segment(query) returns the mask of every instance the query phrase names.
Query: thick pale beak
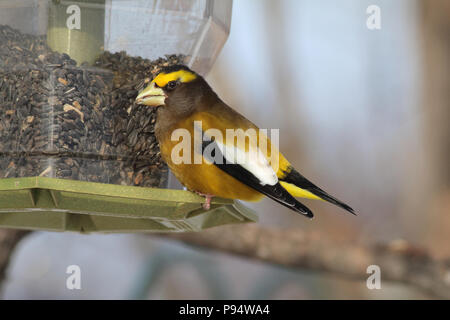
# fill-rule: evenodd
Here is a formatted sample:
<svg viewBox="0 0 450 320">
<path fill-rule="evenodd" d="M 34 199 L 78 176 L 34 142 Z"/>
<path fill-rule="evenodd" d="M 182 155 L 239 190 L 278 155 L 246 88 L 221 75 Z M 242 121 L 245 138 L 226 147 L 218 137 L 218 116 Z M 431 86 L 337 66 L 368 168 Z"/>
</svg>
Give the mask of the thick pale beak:
<svg viewBox="0 0 450 320">
<path fill-rule="evenodd" d="M 140 92 L 136 99 L 136 102 L 143 105 L 157 107 L 165 104 L 165 98 L 167 97 L 163 90 L 160 88 L 155 86 L 155 83 L 152 81 L 147 87 Z"/>
</svg>

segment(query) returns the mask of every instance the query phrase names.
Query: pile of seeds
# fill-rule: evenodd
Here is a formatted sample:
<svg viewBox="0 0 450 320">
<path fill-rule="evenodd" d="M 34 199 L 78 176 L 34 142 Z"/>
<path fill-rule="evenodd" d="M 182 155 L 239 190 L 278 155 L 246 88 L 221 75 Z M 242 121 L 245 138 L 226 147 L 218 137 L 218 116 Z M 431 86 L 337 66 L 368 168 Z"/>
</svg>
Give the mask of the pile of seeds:
<svg viewBox="0 0 450 320">
<path fill-rule="evenodd" d="M 124 52 L 114 54 L 105 52 L 92 68 L 86 65 L 77 66 L 75 61 L 65 54 L 60 54 L 49 49 L 45 42 L 45 37 L 26 35 L 7 26 L 0 26 L 0 114 L 0 178 L 42 176 L 127 185 L 150 186 L 165 186 L 167 182 L 167 166 L 162 162 L 154 132 L 155 113 L 154 109 L 136 105 L 134 101 L 137 94 L 161 67 L 184 62 L 182 55 L 174 55 L 152 61 L 138 57 L 130 57 Z"/>
</svg>

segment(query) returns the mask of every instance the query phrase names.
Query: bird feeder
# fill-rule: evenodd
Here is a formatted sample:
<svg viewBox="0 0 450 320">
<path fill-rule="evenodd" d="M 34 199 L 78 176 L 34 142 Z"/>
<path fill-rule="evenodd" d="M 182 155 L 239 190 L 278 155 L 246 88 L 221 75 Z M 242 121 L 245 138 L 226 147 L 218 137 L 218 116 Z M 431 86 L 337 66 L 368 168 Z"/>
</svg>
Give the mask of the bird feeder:
<svg viewBox="0 0 450 320">
<path fill-rule="evenodd" d="M 202 75 L 209 71 L 228 36 L 231 16 L 232 0 L 149 1 L 145 0 L 2 0 L 0 4 L 0 227 L 63 231 L 92 232 L 195 231 L 218 225 L 256 221 L 256 216 L 239 203 L 224 199 L 214 199 L 210 210 L 206 211 L 202 209 L 203 198 L 187 191 L 170 188 L 168 168 L 161 158 L 154 132 L 155 110 L 134 104 L 136 95 L 162 67 L 183 62 Z"/>
</svg>

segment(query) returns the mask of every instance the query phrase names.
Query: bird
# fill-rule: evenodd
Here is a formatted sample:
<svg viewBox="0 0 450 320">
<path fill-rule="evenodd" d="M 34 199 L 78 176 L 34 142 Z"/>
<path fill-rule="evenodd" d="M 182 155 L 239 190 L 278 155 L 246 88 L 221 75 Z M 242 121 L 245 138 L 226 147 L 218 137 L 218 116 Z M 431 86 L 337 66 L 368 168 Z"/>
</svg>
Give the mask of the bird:
<svg viewBox="0 0 450 320">
<path fill-rule="evenodd" d="M 264 130 L 259 129 L 256 125 L 222 101 L 202 76 L 184 65 L 173 65 L 162 68 L 136 97 L 137 104 L 156 108 L 155 135 L 160 147 L 160 154 L 177 179 L 189 190 L 205 197 L 203 209 L 210 210 L 211 200 L 215 196 L 230 199 L 248 201 L 259 201 L 265 196 L 294 211 L 309 218 L 314 216 L 313 212 L 296 198 L 306 198 L 327 201 L 351 213 L 356 214 L 351 207 L 326 192 L 299 173 L 283 155 L 269 138 Z"/>
</svg>

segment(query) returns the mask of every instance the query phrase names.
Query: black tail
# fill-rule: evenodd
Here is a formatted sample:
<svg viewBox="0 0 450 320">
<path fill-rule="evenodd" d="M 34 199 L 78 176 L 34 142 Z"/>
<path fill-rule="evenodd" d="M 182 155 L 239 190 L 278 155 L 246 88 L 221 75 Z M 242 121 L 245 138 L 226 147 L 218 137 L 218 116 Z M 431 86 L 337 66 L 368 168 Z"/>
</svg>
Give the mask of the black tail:
<svg viewBox="0 0 450 320">
<path fill-rule="evenodd" d="M 280 181 L 284 181 L 284 182 L 293 184 L 298 187 L 308 191 L 326 201 L 338 206 L 354 215 L 356 215 L 355 211 L 351 207 L 339 200 L 330 195 L 326 192 L 308 180 L 292 167 L 289 167 L 284 178 L 280 178 Z"/>
</svg>

